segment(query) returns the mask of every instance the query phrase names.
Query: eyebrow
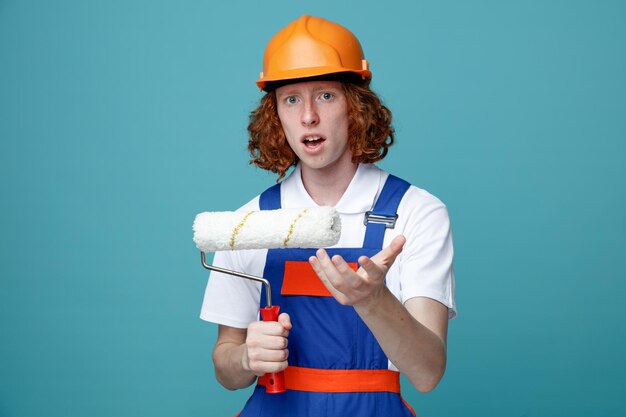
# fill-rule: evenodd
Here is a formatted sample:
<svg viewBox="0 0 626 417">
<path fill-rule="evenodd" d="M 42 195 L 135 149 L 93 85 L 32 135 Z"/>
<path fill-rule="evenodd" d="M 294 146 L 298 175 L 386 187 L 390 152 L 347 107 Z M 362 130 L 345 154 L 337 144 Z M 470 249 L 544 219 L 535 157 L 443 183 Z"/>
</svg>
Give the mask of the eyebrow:
<svg viewBox="0 0 626 417">
<path fill-rule="evenodd" d="M 292 95 L 297 92 L 296 91 L 292 89 L 286 89 L 282 91 L 284 92 L 276 92 L 276 95 L 279 96 L 288 96 Z"/>
</svg>

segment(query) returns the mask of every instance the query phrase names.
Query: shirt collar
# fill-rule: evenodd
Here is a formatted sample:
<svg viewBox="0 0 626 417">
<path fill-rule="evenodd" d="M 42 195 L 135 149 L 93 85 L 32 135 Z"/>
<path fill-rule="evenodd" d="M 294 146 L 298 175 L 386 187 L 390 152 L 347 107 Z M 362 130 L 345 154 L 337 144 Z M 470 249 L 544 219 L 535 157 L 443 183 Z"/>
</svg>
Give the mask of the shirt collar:
<svg viewBox="0 0 626 417">
<path fill-rule="evenodd" d="M 372 208 L 383 183 L 386 179 L 388 174 L 372 164 L 359 164 L 355 174 L 347 189 L 335 207 L 338 212 L 342 214 L 347 214 L 364 213 Z M 302 182 L 300 164 L 298 163 L 293 171 L 285 181 L 281 184 L 281 204 L 283 208 L 290 208 L 312 207 L 317 206 L 306 190 Z"/>
</svg>

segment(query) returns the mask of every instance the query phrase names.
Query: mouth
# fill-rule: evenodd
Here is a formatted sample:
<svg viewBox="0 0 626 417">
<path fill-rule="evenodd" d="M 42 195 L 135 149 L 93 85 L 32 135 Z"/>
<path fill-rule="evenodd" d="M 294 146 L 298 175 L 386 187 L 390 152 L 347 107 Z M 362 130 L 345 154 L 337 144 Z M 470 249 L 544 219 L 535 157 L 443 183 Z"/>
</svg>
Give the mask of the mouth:
<svg viewBox="0 0 626 417">
<path fill-rule="evenodd" d="M 323 137 L 316 135 L 308 135 L 308 136 L 303 137 L 302 142 L 307 148 L 312 149 L 316 148 L 322 144 L 325 140 Z"/>
</svg>

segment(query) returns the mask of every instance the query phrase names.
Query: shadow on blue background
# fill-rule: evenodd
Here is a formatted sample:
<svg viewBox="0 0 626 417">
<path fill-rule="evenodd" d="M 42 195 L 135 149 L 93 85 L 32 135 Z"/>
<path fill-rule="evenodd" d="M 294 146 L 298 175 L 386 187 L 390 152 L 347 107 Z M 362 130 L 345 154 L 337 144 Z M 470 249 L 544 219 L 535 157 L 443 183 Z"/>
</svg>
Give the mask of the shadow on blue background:
<svg viewBox="0 0 626 417">
<path fill-rule="evenodd" d="M 261 96 L 253 83 L 261 69 L 263 49 L 272 34 L 303 13 L 319 15 L 346 25 L 360 38 L 374 73 L 373 87 L 393 111 L 398 140 L 381 166 L 440 197 L 449 206 L 455 235 L 458 317 L 450 325 L 448 370 L 437 390 L 424 396 L 404 385 L 404 395 L 421 416 L 615 416 L 624 412 L 625 332 L 621 299 L 625 286 L 626 103 L 625 4 L 617 1 L 443 2 L 314 2 L 280 1 L 218 4 L 197 1 L 58 2 L 0 0 L 0 188 L 2 193 L 0 247 L 0 416 L 234 416 L 249 393 L 225 391 L 213 378 L 211 355 L 216 328 L 197 319 L 207 277 L 191 239 L 191 223 L 197 211 L 234 209 L 275 181 L 272 176 L 247 165 L 246 117 Z"/>
</svg>

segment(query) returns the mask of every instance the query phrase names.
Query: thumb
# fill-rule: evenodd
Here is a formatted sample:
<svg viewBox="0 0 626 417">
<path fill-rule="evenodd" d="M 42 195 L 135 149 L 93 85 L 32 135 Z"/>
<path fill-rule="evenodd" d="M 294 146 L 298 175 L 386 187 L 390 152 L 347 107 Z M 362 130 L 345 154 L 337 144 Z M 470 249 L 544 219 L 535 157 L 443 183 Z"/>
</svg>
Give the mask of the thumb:
<svg viewBox="0 0 626 417">
<path fill-rule="evenodd" d="M 379 265 L 383 265 L 388 267 L 392 265 L 396 258 L 402 251 L 403 247 L 406 242 L 406 238 L 402 235 L 399 235 L 394 238 L 390 244 L 375 255 L 370 259 L 374 262 Z"/>
<path fill-rule="evenodd" d="M 285 313 L 281 313 L 278 318 L 278 322 L 287 330 L 290 330 L 292 327 L 292 325 L 289 314 Z"/>
</svg>

